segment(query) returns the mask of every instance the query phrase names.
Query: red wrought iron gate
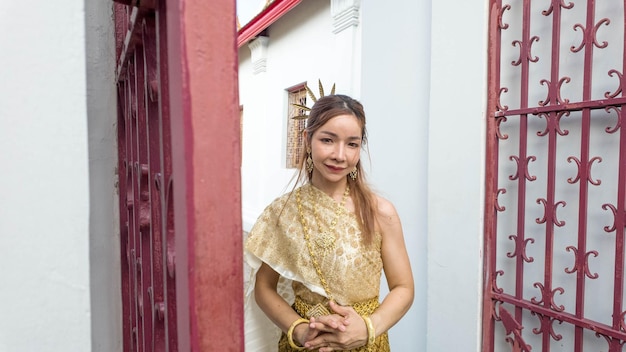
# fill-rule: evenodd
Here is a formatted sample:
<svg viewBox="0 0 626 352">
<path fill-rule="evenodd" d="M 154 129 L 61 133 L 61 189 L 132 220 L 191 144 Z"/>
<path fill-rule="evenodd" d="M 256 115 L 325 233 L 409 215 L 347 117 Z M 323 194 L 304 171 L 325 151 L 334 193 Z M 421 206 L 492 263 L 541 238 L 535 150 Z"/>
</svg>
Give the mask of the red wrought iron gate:
<svg viewBox="0 0 626 352">
<path fill-rule="evenodd" d="M 167 86 L 159 81 L 160 69 L 157 58 L 157 19 L 158 13 L 153 6 L 136 7 L 116 5 L 116 26 L 118 58 L 118 133 L 121 241 L 123 269 L 122 273 L 123 325 L 125 351 L 177 350 L 176 300 L 174 258 L 174 233 L 171 177 L 172 173 L 169 120 L 169 114 L 161 113 L 159 109 L 167 109 Z M 164 33 L 164 22 L 159 17 L 159 35 Z"/>
<path fill-rule="evenodd" d="M 243 330 L 241 220 L 239 161 L 239 107 L 237 95 L 235 12 L 234 0 L 203 2 L 180 0 L 114 0 L 118 65 L 117 70 L 120 225 L 124 351 L 243 351 Z"/>
<path fill-rule="evenodd" d="M 626 182 L 626 85 L 625 1 L 563 0 L 490 0 L 489 73 L 486 222 L 485 227 L 485 277 L 483 319 L 483 352 L 511 351 L 624 352 L 626 343 L 625 268 Z"/>
</svg>

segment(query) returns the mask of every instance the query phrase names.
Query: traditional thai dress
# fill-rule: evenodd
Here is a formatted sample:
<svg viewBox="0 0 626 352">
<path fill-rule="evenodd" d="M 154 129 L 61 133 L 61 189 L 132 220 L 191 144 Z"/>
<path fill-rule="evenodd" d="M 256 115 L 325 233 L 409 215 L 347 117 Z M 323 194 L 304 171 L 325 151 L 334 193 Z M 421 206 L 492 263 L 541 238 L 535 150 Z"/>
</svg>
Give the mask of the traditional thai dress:
<svg viewBox="0 0 626 352">
<path fill-rule="evenodd" d="M 356 216 L 343 208 L 331 197 L 309 183 L 297 190 L 286 194 L 272 202 L 261 214 L 245 241 L 245 258 L 251 269 L 246 292 L 246 332 L 247 346 L 251 346 L 251 341 L 258 341 L 260 348 L 253 351 L 276 351 L 276 349 L 265 349 L 261 346 L 266 343 L 257 338 L 260 334 L 252 329 L 252 325 L 275 326 L 265 317 L 260 317 L 252 293 L 254 289 L 254 276 L 263 261 L 280 275 L 279 292 L 302 317 L 307 317 L 307 311 L 320 302 L 327 306 L 327 294 L 315 269 L 307 244 L 295 193 L 299 192 L 303 215 L 310 229 L 309 242 L 332 297 L 339 305 L 352 306 L 360 315 L 370 315 L 379 305 L 378 298 L 383 265 L 381 255 L 381 236 L 377 234 L 370 245 L 363 243 Z M 352 350 L 379 352 L 389 351 L 388 337 L 386 333 L 377 337 L 373 345 Z M 273 342 L 279 352 L 292 351 L 284 334 L 277 327 Z M 261 320 L 256 324 L 250 320 Z"/>
</svg>

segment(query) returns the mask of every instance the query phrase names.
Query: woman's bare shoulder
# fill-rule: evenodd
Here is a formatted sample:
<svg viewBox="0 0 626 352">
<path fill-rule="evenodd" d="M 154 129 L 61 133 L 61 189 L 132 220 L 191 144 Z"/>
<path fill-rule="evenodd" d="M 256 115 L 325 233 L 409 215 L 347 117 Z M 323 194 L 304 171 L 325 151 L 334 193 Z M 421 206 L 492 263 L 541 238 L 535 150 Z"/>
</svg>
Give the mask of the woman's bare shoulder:
<svg viewBox="0 0 626 352">
<path fill-rule="evenodd" d="M 375 195 L 376 203 L 377 214 L 379 218 L 379 220 L 384 222 L 387 221 L 391 221 L 397 219 L 398 215 L 395 207 L 392 202 L 385 198 L 379 195 Z"/>
</svg>

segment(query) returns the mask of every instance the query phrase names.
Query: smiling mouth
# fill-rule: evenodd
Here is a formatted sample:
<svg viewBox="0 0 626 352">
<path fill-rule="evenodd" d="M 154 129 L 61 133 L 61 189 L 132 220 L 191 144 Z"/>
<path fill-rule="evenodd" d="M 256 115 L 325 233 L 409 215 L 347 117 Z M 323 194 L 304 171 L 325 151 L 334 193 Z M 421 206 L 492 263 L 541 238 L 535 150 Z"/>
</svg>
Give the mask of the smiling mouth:
<svg viewBox="0 0 626 352">
<path fill-rule="evenodd" d="M 331 165 L 326 165 L 327 168 L 334 172 L 340 172 L 344 170 L 344 168 L 329 166 Z"/>
</svg>

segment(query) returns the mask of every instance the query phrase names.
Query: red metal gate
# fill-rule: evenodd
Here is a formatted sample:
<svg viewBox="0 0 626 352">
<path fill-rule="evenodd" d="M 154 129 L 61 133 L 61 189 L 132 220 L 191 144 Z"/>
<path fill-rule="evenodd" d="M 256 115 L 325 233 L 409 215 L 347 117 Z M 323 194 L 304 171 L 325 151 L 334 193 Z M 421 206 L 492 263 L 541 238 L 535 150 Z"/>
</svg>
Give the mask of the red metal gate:
<svg viewBox="0 0 626 352">
<path fill-rule="evenodd" d="M 483 319 L 483 351 L 595 351 L 622 352 L 626 343 L 624 272 L 625 267 L 626 181 L 626 83 L 625 8 L 623 0 L 602 1 L 532 0 L 491 0 L 489 32 L 489 82 L 487 142 L 485 249 L 485 277 Z"/>
<path fill-rule="evenodd" d="M 165 22 L 153 2 L 150 7 L 146 1 L 141 8 L 115 4 L 118 59 L 118 136 L 120 207 L 122 262 L 123 331 L 125 351 L 177 351 L 177 342 L 174 234 L 172 195 L 172 170 L 168 106 L 166 58 L 156 56 L 164 51 L 157 51 L 159 38 L 164 38 Z"/>
<path fill-rule="evenodd" d="M 234 1 L 200 2 L 181 0 L 114 0 L 117 52 L 119 180 L 120 206 L 124 351 L 243 351 L 242 257 L 241 238 L 239 119 L 237 94 L 235 12 Z"/>
</svg>

